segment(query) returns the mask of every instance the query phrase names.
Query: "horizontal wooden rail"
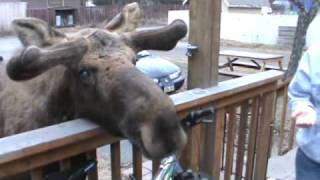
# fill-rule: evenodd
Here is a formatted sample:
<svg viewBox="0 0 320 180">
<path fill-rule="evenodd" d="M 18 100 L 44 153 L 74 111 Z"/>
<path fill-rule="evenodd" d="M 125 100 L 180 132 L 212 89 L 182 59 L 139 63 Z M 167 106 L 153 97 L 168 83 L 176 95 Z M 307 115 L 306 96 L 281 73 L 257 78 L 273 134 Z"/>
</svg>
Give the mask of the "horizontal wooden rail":
<svg viewBox="0 0 320 180">
<path fill-rule="evenodd" d="M 242 77 L 221 82 L 216 86 L 210 88 L 204 89 L 195 89 L 176 94 L 171 96 L 176 106 L 177 112 L 181 112 L 202 106 L 227 97 L 234 96 L 240 96 L 237 94 L 249 91 L 256 91 L 256 93 L 261 93 L 271 90 L 269 89 L 260 88 L 261 86 L 265 86 L 278 80 L 283 76 L 282 72 L 274 70 L 269 70 L 271 71 L 267 71 L 255 74 Z M 255 90 L 259 88 L 259 91 Z"/>
<path fill-rule="evenodd" d="M 102 145 L 113 144 L 113 168 L 119 168 L 119 144 L 114 144 L 122 139 L 109 134 L 97 125 L 88 121 L 80 119 L 63 123 L 0 139 L 0 179 L 12 175 L 33 170 L 54 162 L 58 162 L 76 155 L 94 150 Z M 177 110 L 180 115 L 184 115 L 186 112 L 206 106 L 212 106 L 219 108 L 232 105 L 232 112 L 230 116 L 235 120 L 235 106 L 240 103 L 246 102 L 248 105 L 247 99 L 258 96 L 265 93 L 276 92 L 278 87 L 274 85 L 282 78 L 283 73 L 278 71 L 267 71 L 260 73 L 222 82 L 217 86 L 205 89 L 196 89 L 184 92 L 171 96 Z M 137 168 L 141 168 L 141 158 L 137 157 L 134 166 L 134 174 L 138 176 L 138 180 L 142 178 L 141 171 Z M 224 119 L 225 113 L 229 113 L 229 109 L 221 109 L 219 116 L 222 121 Z M 217 158 L 221 155 L 221 151 L 216 149 L 215 153 L 211 158 Z M 217 134 L 213 137 L 220 138 L 219 142 L 223 143 L 222 138 L 224 134 Z M 250 110 L 253 115 L 258 116 L 257 108 L 255 111 Z M 232 170 L 228 167 L 226 174 L 230 175 Z M 228 164 L 232 164 L 232 158 L 227 158 Z M 223 128 L 225 123 L 221 123 L 218 128 Z M 254 147 L 250 147 L 250 152 L 254 153 Z M 213 173 L 217 174 L 219 169 L 215 168 Z M 120 170 L 114 172 L 118 178 Z M 232 139 L 235 134 L 231 134 L 227 136 Z M 250 175 L 254 171 L 246 169 Z M 232 125 L 229 130 L 230 131 L 236 127 Z M 140 156 L 138 151 L 135 151 L 136 156 Z M 238 157 L 242 156 L 243 152 L 239 152 Z M 238 159 L 239 164 L 243 164 L 242 160 Z M 252 168 L 253 164 L 252 161 L 248 166 Z M 249 104 L 257 104 L 255 100 Z M 234 152 L 229 148 L 228 153 Z M 240 166 L 238 172 L 243 171 Z M 239 137 L 245 137 L 241 133 Z M 253 141 L 255 141 L 254 136 L 252 136 Z M 220 164 L 215 161 L 215 165 Z M 241 126 L 246 127 L 243 123 Z M 232 147 L 229 142 L 228 146 Z M 224 146 L 220 143 L 220 147 Z M 252 128 L 258 125 L 253 125 Z M 253 158 L 253 155 L 248 158 Z M 268 145 L 262 144 L 266 147 Z M 242 115 L 244 117 L 246 113 Z"/>
<path fill-rule="evenodd" d="M 121 139 L 111 135 L 95 124 L 86 120 L 79 119 L 31 131 L 3 138 L 0 139 L 0 178 L 27 171 L 39 167 L 70 157 L 89 151 L 106 144 L 110 144 L 118 141 Z"/>
</svg>

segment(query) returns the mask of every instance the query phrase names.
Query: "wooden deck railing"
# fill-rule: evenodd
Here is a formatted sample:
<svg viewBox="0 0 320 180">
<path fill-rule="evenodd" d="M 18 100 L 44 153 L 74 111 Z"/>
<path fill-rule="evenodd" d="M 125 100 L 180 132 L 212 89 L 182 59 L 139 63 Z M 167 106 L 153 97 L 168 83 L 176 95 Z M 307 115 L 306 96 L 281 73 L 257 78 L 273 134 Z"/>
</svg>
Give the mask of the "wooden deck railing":
<svg viewBox="0 0 320 180">
<path fill-rule="evenodd" d="M 202 126 L 202 133 L 198 136 L 189 132 L 189 143 L 181 160 L 184 165 L 199 170 L 203 170 L 211 174 L 218 180 L 222 174 L 226 180 L 233 176 L 237 179 L 265 179 L 267 163 L 272 147 L 273 133 L 275 121 L 275 114 L 277 98 L 284 95 L 282 107 L 286 102 L 287 83 L 278 84 L 283 75 L 277 71 L 269 71 L 230 80 L 220 83 L 218 86 L 206 89 L 195 89 L 171 96 L 181 117 L 190 111 L 210 106 L 215 109 L 214 123 Z M 120 138 L 112 136 L 93 123 L 83 120 L 74 120 L 68 122 L 28 132 L 0 139 L 0 179 L 24 172 L 30 172 L 33 180 L 42 179 L 42 167 L 54 162 L 60 162 L 61 167 L 68 167 L 68 159 L 79 154 L 86 153 L 89 159 L 95 158 L 96 148 L 111 143 L 111 157 L 112 179 L 117 180 L 121 179 L 120 160 Z M 142 179 L 142 153 L 137 149 L 133 149 L 133 173 L 137 179 Z M 286 113 L 282 113 L 280 120 L 280 133 L 286 133 L 283 120 Z M 89 178 L 90 180 L 97 179 L 97 174 L 93 173 Z M 153 162 L 154 173 L 158 166 L 158 162 Z M 283 146 L 283 141 L 275 144 Z M 292 136 L 294 131 L 289 131 Z M 288 143 L 291 149 L 292 144 Z"/>
</svg>

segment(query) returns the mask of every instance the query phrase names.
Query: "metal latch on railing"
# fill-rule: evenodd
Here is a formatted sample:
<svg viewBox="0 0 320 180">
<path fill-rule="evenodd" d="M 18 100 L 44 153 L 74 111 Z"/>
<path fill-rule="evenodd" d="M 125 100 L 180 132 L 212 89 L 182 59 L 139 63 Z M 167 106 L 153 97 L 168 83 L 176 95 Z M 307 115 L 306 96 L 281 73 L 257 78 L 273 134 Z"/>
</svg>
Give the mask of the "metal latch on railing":
<svg viewBox="0 0 320 180">
<path fill-rule="evenodd" d="M 186 117 L 181 120 L 181 125 L 185 128 L 190 128 L 198 124 L 203 123 L 214 123 L 215 111 L 216 110 L 212 107 L 210 107 L 208 108 L 195 111 L 193 111 L 186 116 Z"/>
<path fill-rule="evenodd" d="M 188 43 L 187 48 L 186 56 L 191 57 L 192 57 L 197 50 L 198 50 L 198 46 L 193 45 L 189 44 Z"/>
</svg>

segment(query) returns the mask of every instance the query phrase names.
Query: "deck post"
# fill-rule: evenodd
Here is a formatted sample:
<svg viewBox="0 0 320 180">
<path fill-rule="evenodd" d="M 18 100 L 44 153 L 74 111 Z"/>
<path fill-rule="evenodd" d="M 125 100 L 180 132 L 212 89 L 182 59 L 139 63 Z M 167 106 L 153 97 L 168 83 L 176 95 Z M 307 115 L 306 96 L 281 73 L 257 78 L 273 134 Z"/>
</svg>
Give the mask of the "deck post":
<svg viewBox="0 0 320 180">
<path fill-rule="evenodd" d="M 220 30 L 221 8 L 221 1 L 209 0 L 195 1 L 197 0 L 190 0 L 190 20 L 189 43 L 198 47 L 198 50 L 192 54 L 192 56 L 188 58 L 188 89 L 199 88 L 205 88 L 216 85 L 218 81 L 218 65 L 220 41 Z M 201 136 L 208 137 L 210 131 L 211 133 L 212 125 L 206 126 L 193 128 L 188 134 L 189 141 L 181 161 L 184 167 L 199 170 L 200 158 L 200 151 L 204 150 L 208 146 L 213 148 L 214 141 L 212 141 L 204 147 L 199 147 L 200 141 L 202 143 Z"/>
</svg>

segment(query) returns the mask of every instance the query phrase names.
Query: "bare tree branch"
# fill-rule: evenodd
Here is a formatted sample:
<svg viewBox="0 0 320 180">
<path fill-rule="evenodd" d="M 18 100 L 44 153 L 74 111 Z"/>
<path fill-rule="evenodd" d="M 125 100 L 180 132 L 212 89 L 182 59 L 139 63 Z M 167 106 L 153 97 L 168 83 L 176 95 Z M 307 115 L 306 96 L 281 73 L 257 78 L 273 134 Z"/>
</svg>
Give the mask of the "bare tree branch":
<svg viewBox="0 0 320 180">
<path fill-rule="evenodd" d="M 304 11 L 299 13 L 297 27 L 293 46 L 292 50 L 288 67 L 288 69 L 285 74 L 284 79 L 290 79 L 295 73 L 302 55 L 303 54 L 303 50 L 305 46 L 305 38 L 307 30 L 310 24 L 317 14 L 318 11 L 320 7 L 320 0 L 314 0 L 314 4 L 308 12 Z"/>
</svg>

